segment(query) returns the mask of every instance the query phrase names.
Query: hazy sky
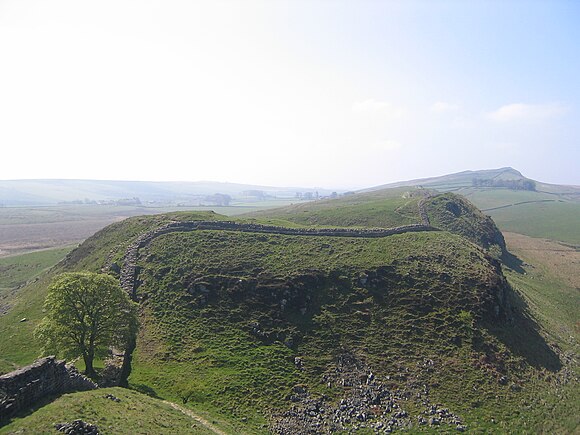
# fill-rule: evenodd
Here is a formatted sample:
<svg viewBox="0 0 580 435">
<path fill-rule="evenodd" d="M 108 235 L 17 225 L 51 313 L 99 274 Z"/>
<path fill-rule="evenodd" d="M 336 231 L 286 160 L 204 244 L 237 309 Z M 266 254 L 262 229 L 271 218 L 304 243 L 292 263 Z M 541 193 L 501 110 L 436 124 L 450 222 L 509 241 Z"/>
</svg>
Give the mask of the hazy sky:
<svg viewBox="0 0 580 435">
<path fill-rule="evenodd" d="M 580 184 L 580 1 L 298 1 L 86 1 L 0 0 L 0 179 L 37 178 L 83 178 L 151 180 L 210 180 L 264 184 L 356 188 L 471 169 L 513 166 L 532 178 L 555 183 Z"/>
</svg>

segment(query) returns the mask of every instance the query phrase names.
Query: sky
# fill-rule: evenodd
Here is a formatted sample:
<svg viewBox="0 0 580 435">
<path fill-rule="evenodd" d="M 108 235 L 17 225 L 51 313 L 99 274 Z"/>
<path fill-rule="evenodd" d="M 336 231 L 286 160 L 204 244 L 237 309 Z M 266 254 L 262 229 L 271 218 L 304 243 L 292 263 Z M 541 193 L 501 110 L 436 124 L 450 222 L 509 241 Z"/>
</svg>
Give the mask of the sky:
<svg viewBox="0 0 580 435">
<path fill-rule="evenodd" d="M 61 178 L 178 181 L 206 180 L 271 185 L 353 189 L 454 172 L 512 166 L 531 178 L 546 182 L 580 185 L 580 1 L 349 1 L 327 0 L 257 1 L 37 0 L 0 0 L 0 179 Z"/>
</svg>

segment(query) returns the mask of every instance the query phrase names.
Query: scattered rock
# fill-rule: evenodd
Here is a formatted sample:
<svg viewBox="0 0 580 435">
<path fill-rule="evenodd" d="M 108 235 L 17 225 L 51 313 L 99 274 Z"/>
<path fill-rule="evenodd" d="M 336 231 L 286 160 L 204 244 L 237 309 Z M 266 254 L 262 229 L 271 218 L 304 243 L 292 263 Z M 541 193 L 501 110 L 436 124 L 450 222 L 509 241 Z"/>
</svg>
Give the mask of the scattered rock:
<svg viewBox="0 0 580 435">
<path fill-rule="evenodd" d="M 111 394 L 107 394 L 104 396 L 103 397 L 111 400 L 118 403 L 119 402 L 122 400 L 118 398 L 117 397 Z"/>
<path fill-rule="evenodd" d="M 295 357 L 294 360 L 295 367 L 300 370 L 301 370 L 303 365 L 303 361 L 301 357 Z"/>
<path fill-rule="evenodd" d="M 71 435 L 99 435 L 99 432 L 97 426 L 83 421 L 79 419 L 74 421 L 71 423 L 59 423 L 55 424 L 55 429 L 60 432 L 62 432 Z"/>
</svg>

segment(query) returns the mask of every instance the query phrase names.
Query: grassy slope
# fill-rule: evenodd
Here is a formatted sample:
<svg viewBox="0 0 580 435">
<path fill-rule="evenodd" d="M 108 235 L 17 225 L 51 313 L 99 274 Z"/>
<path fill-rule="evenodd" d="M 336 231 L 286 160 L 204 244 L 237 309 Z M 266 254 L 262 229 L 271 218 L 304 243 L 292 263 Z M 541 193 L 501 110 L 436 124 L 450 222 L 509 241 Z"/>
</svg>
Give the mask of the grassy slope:
<svg viewBox="0 0 580 435">
<path fill-rule="evenodd" d="M 305 338 L 293 349 L 276 340 L 262 344 L 248 334 L 248 318 L 260 320 L 258 305 L 223 305 L 225 311 L 209 305 L 199 311 L 202 315 L 191 317 L 191 297 L 183 292 L 191 276 L 234 276 L 239 279 L 249 278 L 246 270 L 265 271 L 282 278 L 298 268 L 306 273 L 313 268 L 329 271 L 350 266 L 345 276 L 384 263 L 395 265 L 399 278 L 412 279 L 412 287 L 403 280 L 392 287 L 410 296 L 413 288 L 437 294 L 442 290 L 456 291 L 458 283 L 465 281 L 468 288 L 479 280 L 472 256 L 482 258 L 474 248 L 445 233 L 410 234 L 358 244 L 346 239 L 329 241 L 291 237 L 205 232 L 185 235 L 170 234 L 155 241 L 145 264 L 143 291 L 150 293 L 143 312 L 143 327 L 131 382 L 134 387 L 176 400 L 187 401 L 187 405 L 221 415 L 239 428 L 244 417 L 254 433 L 262 430 L 267 419 L 262 412 L 268 405 L 284 405 L 284 398 L 293 384 L 305 382 L 331 398 L 340 393 L 320 386 L 320 374 L 332 359 L 327 349 L 337 349 L 336 343 L 357 348 L 379 366 L 382 375 L 393 374 L 399 364 L 415 364 L 417 355 L 434 357 L 444 370 L 437 370 L 437 378 L 425 380 L 441 384 L 435 395 L 444 403 L 463 414 L 471 427 L 489 430 L 497 427 L 489 423 L 492 416 L 505 428 L 551 428 L 551 432 L 574 427 L 577 391 L 567 387 L 555 394 L 572 399 L 568 408 L 558 404 L 558 395 L 552 395 L 551 381 L 539 378 L 539 371 L 529 367 L 513 378 L 528 377 L 533 380 L 521 395 L 497 385 L 495 375 L 470 366 L 481 354 L 481 340 L 493 344 L 500 353 L 509 347 L 486 329 L 478 329 L 477 338 L 466 331 L 460 347 L 449 344 L 447 334 L 461 327 L 465 319 L 457 317 L 458 310 L 441 309 L 417 318 L 403 305 L 397 309 L 373 306 L 369 298 L 377 297 L 361 288 L 352 288 L 350 279 L 337 289 L 321 284 L 320 291 L 328 298 L 306 325 L 320 331 Z M 159 224 L 165 217 L 133 218 L 111 227 L 83 245 L 68 261 L 68 268 L 98 270 L 106 257 L 118 260 L 128 241 L 149 226 Z M 5 318 L 0 318 L 0 334 L 10 337 L 0 343 L 0 355 L 6 347 L 14 349 L 29 338 L 35 322 L 41 317 L 40 307 L 46 283 L 39 282 L 37 288 L 27 287 L 12 314 L 11 331 L 4 335 Z M 524 363 L 528 357 L 518 349 L 505 361 L 508 366 Z M 447 272 L 452 274 L 451 284 L 439 286 L 433 282 L 432 270 L 440 270 L 443 283 Z M 563 302 L 541 299 L 534 308 L 537 316 L 551 303 L 556 308 Z M 33 354 L 13 352 L 9 362 L 28 363 Z M 293 359 L 294 355 L 304 356 L 308 369 L 304 372 L 295 370 Z M 540 393 L 548 403 L 547 412 L 540 412 L 532 398 Z M 285 323 L 266 325 L 273 331 L 287 333 L 289 318 Z M 531 288 L 525 279 L 519 288 L 526 296 Z M 19 315 L 30 317 L 32 322 L 16 324 Z M 177 217 L 184 219 L 213 217 L 191 214 Z M 542 346 L 536 337 L 523 347 Z M 524 414 L 514 411 L 521 406 L 531 406 Z M 301 331 L 299 320 L 290 331 Z M 225 318 L 233 327 L 223 328 Z M 345 217 L 350 213 L 341 213 L 332 219 Z M 486 397 L 476 407 L 477 397 Z M 414 325 L 421 325 L 418 336 Z M 408 208 L 411 216 L 416 206 Z M 510 277 L 514 283 L 521 276 Z M 331 225 L 334 221 L 317 223 Z M 297 219 L 300 224 L 311 222 Z"/>
<path fill-rule="evenodd" d="M 504 188 L 476 188 L 471 185 L 474 178 L 516 180 L 525 178 L 522 174 L 510 168 L 502 168 L 494 170 L 464 172 L 430 179 L 414 180 L 407 182 L 395 183 L 396 189 L 404 189 L 403 185 L 413 186 L 420 185 L 427 188 L 443 192 L 450 191 L 464 196 L 487 214 L 491 215 L 500 229 L 504 231 L 512 231 L 535 237 L 543 237 L 578 245 L 580 244 L 580 187 L 556 185 L 536 182 L 536 191 L 511 190 Z M 378 192 L 387 186 L 372 189 Z M 505 207 L 500 209 L 496 207 Z"/>
<path fill-rule="evenodd" d="M 320 376 L 331 366 L 337 354 L 347 349 L 364 356 L 381 376 L 394 375 L 405 365 L 413 374 L 418 362 L 430 357 L 438 361 L 438 369 L 431 375 L 415 373 L 424 383 L 433 383 L 447 372 L 448 364 L 453 364 L 455 378 L 441 381 L 438 396 L 442 402 L 462 411 L 472 427 L 487 429 L 489 422 L 481 416 L 493 415 L 509 428 L 518 417 L 511 412 L 520 404 L 519 397 L 497 383 L 496 372 L 486 372 L 471 365 L 487 352 L 506 353 L 505 370 L 515 382 L 524 382 L 525 372 L 506 368 L 526 366 L 529 356 L 522 348 L 512 349 L 493 336 L 497 331 L 481 327 L 472 328 L 460 314 L 462 308 L 476 316 L 482 308 L 466 295 L 476 295 L 478 286 L 494 279 L 480 251 L 458 237 L 445 233 L 408 234 L 373 240 L 272 236 L 206 231 L 197 233 L 168 235 L 154 241 L 143 264 L 141 294 L 146 300 L 145 319 L 131 382 L 136 386 L 148 386 L 158 394 L 187 401 L 190 406 L 217 412 L 234 421 L 246 418 L 255 432 L 266 419 L 258 410 L 287 406 L 285 399 L 293 385 L 300 383 L 330 397 L 340 397 L 340 391 L 324 388 Z M 279 306 L 267 296 L 272 292 L 284 293 L 286 279 L 313 271 L 338 274 L 329 286 L 322 281 L 309 287 L 312 299 L 305 315 L 297 314 L 298 305 L 281 314 Z M 362 271 L 393 267 L 390 285 L 372 290 L 351 284 Z M 262 276 L 276 278 L 272 284 L 249 293 L 229 294 L 218 282 L 246 282 L 259 272 Z M 254 321 L 279 338 L 262 343 L 247 333 Z M 522 344 L 550 359 L 539 336 Z M 202 294 L 195 290 L 197 277 L 210 289 L 207 306 L 202 301 Z M 294 356 L 301 356 L 308 368 L 304 371 L 297 370 L 293 363 Z M 485 405 L 471 406 L 482 394 L 486 394 Z M 289 348 L 282 343 L 291 335 L 297 344 Z M 459 336 L 462 345 L 455 345 L 449 340 Z M 500 405 L 507 402 L 514 406 L 503 409 Z"/>
<path fill-rule="evenodd" d="M 283 219 L 295 223 L 305 225 L 359 227 L 391 227 L 422 222 L 419 213 L 419 202 L 427 191 L 412 187 L 407 187 L 360 193 L 332 200 L 319 201 L 251 214 L 258 218 Z M 432 225 L 462 236 L 485 248 L 495 244 L 504 247 L 505 243 L 494 222 L 463 198 L 452 193 L 448 193 L 425 199 L 425 207 Z"/>
<path fill-rule="evenodd" d="M 420 222 L 417 205 L 422 196 L 418 195 L 410 197 L 404 194 L 409 191 L 414 192 L 418 189 L 409 188 L 350 195 L 337 199 L 323 200 L 254 213 L 252 216 L 262 219 L 275 218 L 305 225 L 330 226 L 345 226 L 392 227 Z"/>
<path fill-rule="evenodd" d="M 72 248 L 66 247 L 39 251 L 32 253 L 0 258 L 0 298 L 2 295 L 2 290 L 13 289 L 24 284 L 37 276 L 43 271 L 53 266 L 65 256 Z"/>
<path fill-rule="evenodd" d="M 541 191 L 522 191 L 494 188 L 474 188 L 468 187 L 455 190 L 453 192 L 464 196 L 487 214 L 491 216 L 502 231 L 509 231 L 516 232 L 533 237 L 540 237 L 553 239 L 580 246 L 580 209 L 579 194 L 574 195 L 565 191 L 561 193 L 552 193 Z M 442 186 L 434 186 L 435 189 Z"/>
<path fill-rule="evenodd" d="M 498 245 L 503 250 L 505 247 L 505 242 L 501 233 L 496 226 L 493 220 L 486 216 L 470 202 L 463 199 L 462 197 L 452 193 L 445 193 L 429 198 L 425 203 L 425 207 L 431 223 L 434 227 L 441 228 L 464 237 L 487 249 L 494 245 Z"/>
<path fill-rule="evenodd" d="M 170 405 L 137 392 L 119 388 L 109 388 L 97 390 L 63 395 L 59 398 L 34 412 L 25 418 L 15 419 L 11 424 L 0 428 L 0 434 L 56 434 L 54 423 L 72 422 L 78 418 L 97 426 L 100 434 L 130 435 L 137 434 L 170 434 L 183 433 L 204 435 L 213 433 L 195 420 L 174 409 Z M 115 402 L 103 396 L 111 394 L 120 399 L 120 402 Z"/>
<path fill-rule="evenodd" d="M 534 414 L 523 412 L 519 415 L 520 427 L 527 428 L 530 432 L 534 426 L 542 429 L 544 433 L 576 433 L 580 425 L 580 384 L 578 380 L 580 373 L 577 356 L 580 352 L 580 293 L 578 293 L 580 256 L 579 252 L 553 242 L 506 232 L 506 239 L 509 250 L 523 260 L 523 269 L 519 272 L 506 267 L 506 275 L 513 288 L 523 296 L 523 301 L 530 313 L 537 321 L 542 334 L 552 346 L 560 349 L 567 367 L 556 375 L 543 372 L 535 373 L 531 383 L 531 387 L 524 391 L 522 410 L 529 409 L 530 405 L 539 402 L 540 406 L 534 407 Z M 546 386 L 545 379 L 553 376 L 555 380 Z M 536 421 L 535 426 L 531 422 Z"/>
<path fill-rule="evenodd" d="M 488 212 L 497 223 L 502 230 L 516 232 L 534 237 L 547 238 L 560 241 L 578 246 L 580 246 L 580 203 L 562 202 L 550 202 L 548 203 L 524 204 L 512 207 L 494 210 Z"/>
<path fill-rule="evenodd" d="M 70 253 L 63 262 L 49 272 L 43 273 L 32 283 L 9 296 L 6 301 L 11 307 L 7 313 L 0 317 L 0 374 L 30 363 L 39 356 L 41 345 L 35 341 L 32 332 L 43 316 L 42 309 L 48 285 L 52 276 L 65 270 L 85 270 L 98 272 L 106 262 L 108 258 L 119 260 L 122 256 L 126 246 L 143 231 L 172 219 L 192 220 L 197 219 L 210 220 L 224 217 L 211 212 L 180 212 L 164 215 L 158 215 L 146 217 L 135 217 L 109 226 L 85 241 L 81 246 Z M 19 322 L 23 318 L 27 318 L 27 322 Z M 23 346 L 23 342 L 29 345 Z"/>
</svg>

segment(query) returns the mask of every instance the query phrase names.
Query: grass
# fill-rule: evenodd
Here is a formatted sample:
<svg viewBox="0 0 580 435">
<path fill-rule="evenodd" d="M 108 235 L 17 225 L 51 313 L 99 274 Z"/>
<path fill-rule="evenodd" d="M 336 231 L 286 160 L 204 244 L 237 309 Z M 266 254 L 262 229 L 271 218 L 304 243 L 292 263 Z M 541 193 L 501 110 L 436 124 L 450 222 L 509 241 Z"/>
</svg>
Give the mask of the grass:
<svg viewBox="0 0 580 435">
<path fill-rule="evenodd" d="M 53 434 L 57 433 L 54 427 L 55 423 L 71 422 L 77 419 L 81 419 L 97 426 L 100 434 L 130 435 L 137 434 L 170 434 L 183 433 L 204 435 L 213 433 L 197 421 L 157 399 L 152 398 L 138 392 L 119 388 L 108 388 L 90 391 L 66 394 L 49 403 L 27 416 L 15 419 L 9 424 L 0 428 L 0 434 Z M 111 394 L 120 399 L 119 403 L 104 397 L 106 394 Z"/>
<path fill-rule="evenodd" d="M 44 273 L 39 279 L 20 290 L 10 300 L 11 307 L 6 314 L 0 316 L 0 373 L 8 372 L 32 362 L 40 356 L 41 344 L 37 342 L 33 336 L 34 329 L 43 317 L 42 311 L 47 288 L 50 282 L 50 275 Z"/>
<path fill-rule="evenodd" d="M 486 189 L 464 188 L 454 192 L 464 196 L 487 214 L 491 216 L 499 228 L 503 231 L 515 232 L 538 238 L 547 238 L 564 242 L 578 246 L 580 245 L 580 204 L 577 196 L 564 193 L 559 194 L 540 191 L 518 191 L 514 190 L 485 188 Z"/>
<path fill-rule="evenodd" d="M 547 238 L 564 242 L 578 246 L 580 246 L 580 203 L 564 202 L 549 202 L 545 203 L 526 204 L 490 211 L 488 212 L 501 229 L 505 231 L 517 232 L 523 234 L 533 237 Z"/>
<path fill-rule="evenodd" d="M 324 200 L 317 201 L 254 213 L 252 216 L 262 219 L 277 218 L 304 225 L 329 226 L 335 226 L 386 227 L 384 228 L 416 223 L 421 223 L 417 205 L 422 196 L 416 194 L 416 188 L 408 189 L 389 189 L 388 191 L 372 192 L 346 196 L 338 199 Z M 410 196 L 410 192 L 415 194 Z"/>
<path fill-rule="evenodd" d="M 411 224 L 422 223 L 419 213 L 419 203 L 427 191 L 416 188 L 396 188 L 356 194 L 332 200 L 318 201 L 251 214 L 250 216 L 260 219 L 278 219 L 301 225 L 313 226 L 358 227 L 392 227 Z M 487 249 L 494 245 L 504 248 L 505 244 L 501 235 L 494 222 L 484 215 L 475 207 L 460 196 L 450 193 L 445 193 L 428 198 L 424 204 L 432 225 L 444 230 L 460 235 Z"/>
<path fill-rule="evenodd" d="M 446 193 L 429 198 L 426 202 L 425 207 L 428 215 L 433 226 L 458 234 L 487 249 L 496 245 L 505 250 L 505 242 L 501 233 L 496 226 L 493 220 L 486 216 L 473 205 L 456 194 L 450 193 Z"/>
<path fill-rule="evenodd" d="M 342 270 L 346 275 L 350 271 L 376 268 L 391 263 L 397 259 L 409 257 L 421 250 L 421 259 L 429 260 L 438 256 L 443 252 L 456 252 L 453 256 L 445 259 L 447 264 L 441 265 L 433 264 L 433 273 L 439 272 L 453 263 L 454 267 L 465 268 L 470 267 L 471 263 L 469 252 L 481 259 L 481 254 L 476 254 L 473 248 L 464 245 L 459 237 L 440 232 L 409 233 L 382 238 L 366 239 L 338 237 L 313 237 L 244 233 L 225 231 L 198 231 L 187 233 L 174 233 L 156 239 L 148 249 L 147 262 L 162 270 L 156 272 L 159 276 L 163 276 L 163 271 L 170 270 L 163 278 L 164 282 L 177 282 L 172 270 L 186 269 L 200 276 L 220 273 L 226 271 L 244 279 L 254 277 L 259 274 L 282 277 L 313 270 L 326 271 Z M 474 271 L 477 266 L 484 268 L 480 264 L 473 264 Z"/>
<path fill-rule="evenodd" d="M 4 373 L 33 362 L 40 354 L 41 344 L 34 339 L 33 334 L 34 329 L 43 317 L 43 305 L 49 283 L 54 274 L 64 271 L 78 271 L 82 270 L 98 272 L 108 259 L 120 261 L 126 246 L 143 231 L 156 225 L 160 225 L 170 219 L 180 219 L 187 220 L 200 219 L 207 220 L 216 219 L 220 216 L 210 212 L 178 212 L 163 215 L 136 217 L 111 225 L 87 240 L 85 243 L 68 255 L 64 261 L 51 271 L 43 273 L 34 278 L 32 283 L 17 291 L 10 294 L 5 303 L 10 307 L 6 314 L 0 316 L 0 372 Z"/>
<path fill-rule="evenodd" d="M 482 210 L 505 206 L 528 201 L 554 201 L 559 198 L 554 195 L 540 192 L 532 191 L 515 190 L 496 188 L 466 188 L 454 192 L 460 194 L 468 199 Z"/>
<path fill-rule="evenodd" d="M 110 224 L 132 216 L 188 211 L 211 212 L 215 210 L 223 215 L 231 216 L 290 204 L 291 200 L 281 199 L 259 201 L 237 202 L 227 207 L 203 206 L 198 207 L 190 206 L 166 206 L 162 207 L 142 206 L 84 205 L 69 205 L 26 207 L 0 207 L 0 256 L 18 254 L 79 243 L 93 234 Z"/>
<path fill-rule="evenodd" d="M 154 240 L 140 265 L 143 284 L 138 291 L 144 302 L 143 325 L 130 383 L 135 386 L 145 385 L 159 395 L 186 402 L 187 406 L 219 414 L 225 419 L 244 423 L 255 433 L 261 432 L 270 412 L 286 408 L 289 403 L 285 399 L 294 384 L 308 384 L 310 389 L 337 401 L 341 390 L 328 390 L 321 382 L 321 375 L 331 367 L 337 354 L 346 350 L 363 353 L 380 375 L 391 374 L 400 365 L 415 368 L 416 362 L 428 356 L 445 355 L 445 359 L 460 356 L 463 348 L 476 345 L 467 340 L 458 348 L 451 340 L 465 321 L 458 313 L 468 309 L 470 318 L 483 320 L 488 315 L 485 299 L 496 278 L 483 253 L 460 237 L 445 233 L 412 233 L 372 240 L 323 237 L 308 237 L 254 234 L 223 231 L 201 231 L 169 234 Z M 379 274 L 370 288 L 360 287 L 360 273 Z M 303 357 L 307 368 L 302 372 L 293 365 L 295 355 Z M 259 339 L 248 332 L 257 323 L 263 334 Z M 470 369 L 478 380 L 485 379 L 485 373 Z M 497 390 L 497 383 L 488 380 L 491 392 Z M 485 341 L 501 343 L 487 333 Z"/>
<path fill-rule="evenodd" d="M 12 289 L 21 286 L 38 275 L 45 270 L 53 266 L 64 257 L 73 247 L 60 248 L 45 250 L 20 255 L 5 257 L 0 257 L 0 297 L 2 297 L 2 289 Z"/>
<path fill-rule="evenodd" d="M 578 426 L 578 382 L 565 382 L 554 344 L 566 352 L 576 351 L 578 291 L 554 274 L 554 269 L 531 268 L 519 263 L 506 273 L 516 291 L 510 299 L 516 310 L 513 323 L 505 323 L 494 318 L 494 292 L 505 286 L 496 264 L 480 249 L 462 237 L 446 232 L 410 233 L 379 239 L 286 236 L 218 231 L 167 234 L 154 240 L 142 253 L 140 266 L 141 328 L 130 383 L 133 388 L 150 395 L 165 398 L 230 424 L 231 433 L 266 433 L 272 414 L 289 407 L 287 397 L 295 384 L 306 384 L 316 397 L 325 396 L 329 402 L 338 402 L 346 391 L 337 387 L 328 388 L 322 376 L 332 372 L 338 354 L 352 352 L 367 362 L 381 379 L 390 379 L 391 388 L 411 390 L 425 384 L 430 387 L 432 399 L 460 414 L 475 433 L 520 431 L 527 432 L 572 433 Z M 102 230 L 70 255 L 59 270 L 98 270 L 110 261 L 119 263 L 126 246 L 144 231 L 170 220 L 224 219 L 216 214 L 190 212 L 128 219 Z M 272 223 L 290 219 L 293 225 L 333 225 L 337 222 L 362 226 L 404 218 L 415 219 L 417 198 L 404 198 L 400 192 L 385 199 L 384 210 L 371 204 L 380 199 L 369 194 L 367 203 L 348 196 L 338 212 L 325 201 L 305 220 L 301 214 L 305 205 L 268 217 Z M 12 310 L 0 319 L 0 368 L 30 362 L 40 345 L 29 339 L 35 324 L 42 316 L 42 302 L 50 273 L 22 290 Z M 444 211 L 452 196 L 445 196 L 433 205 L 435 222 L 449 226 Z M 455 231 L 479 233 L 479 215 L 467 208 L 467 221 L 475 216 L 476 224 Z M 420 369 L 426 357 L 436 362 L 432 371 Z M 26 427 L 43 408 L 17 423 Z M 412 399 L 405 405 L 410 413 L 419 409 Z M 302 357 L 304 370 L 296 369 L 294 357 Z M 500 376 L 509 378 L 507 386 L 497 383 Z M 366 210 L 373 220 L 360 221 Z M 125 419 L 133 419 L 133 410 L 126 411 Z M 29 322 L 19 323 L 20 317 L 29 317 Z"/>
</svg>

